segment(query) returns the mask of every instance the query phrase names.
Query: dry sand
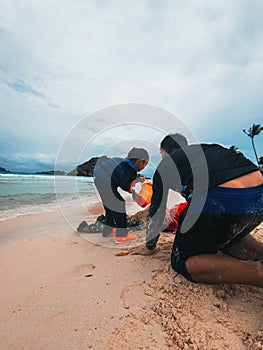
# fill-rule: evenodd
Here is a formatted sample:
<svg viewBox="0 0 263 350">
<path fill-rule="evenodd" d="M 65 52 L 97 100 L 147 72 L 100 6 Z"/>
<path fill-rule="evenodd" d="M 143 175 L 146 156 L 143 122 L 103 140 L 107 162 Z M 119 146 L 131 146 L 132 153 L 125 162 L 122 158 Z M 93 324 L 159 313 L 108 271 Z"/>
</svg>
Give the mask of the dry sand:
<svg viewBox="0 0 263 350">
<path fill-rule="evenodd" d="M 0 260 L 1 278 L 0 297 L 1 303 L 0 350 L 24 349 L 28 350 L 133 349 L 227 349 L 236 350 L 249 349 L 256 350 L 263 349 L 263 289 L 255 287 L 236 285 L 212 285 L 192 284 L 173 271 L 170 266 L 170 256 L 173 234 L 162 234 L 157 252 L 151 256 L 132 255 L 116 256 L 120 249 L 115 248 L 111 238 L 103 238 L 98 234 L 93 235 L 93 244 L 86 240 L 72 230 L 65 221 L 63 216 L 58 212 L 26 216 L 0 223 Z M 263 224 L 253 234 L 263 241 Z M 90 211 L 95 215 L 99 214 L 100 207 L 95 207 Z"/>
</svg>

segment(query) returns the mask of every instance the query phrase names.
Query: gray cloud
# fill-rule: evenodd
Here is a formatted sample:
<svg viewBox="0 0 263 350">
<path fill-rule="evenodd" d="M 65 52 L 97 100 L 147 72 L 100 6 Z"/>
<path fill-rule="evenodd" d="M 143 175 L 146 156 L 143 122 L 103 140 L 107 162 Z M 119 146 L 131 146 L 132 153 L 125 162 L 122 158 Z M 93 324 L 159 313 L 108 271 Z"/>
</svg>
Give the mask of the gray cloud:
<svg viewBox="0 0 263 350">
<path fill-rule="evenodd" d="M 0 92 L 1 130 L 11 136 L 19 132 L 24 135 L 23 141 L 42 154 L 53 144 L 52 152 L 56 155 L 57 147 L 71 130 L 82 118 L 111 105 L 132 102 L 142 103 L 158 106 L 181 117 L 200 140 L 233 144 L 243 149 L 249 149 L 249 142 L 239 130 L 249 127 L 253 122 L 262 123 L 262 96 L 263 68 L 262 51 L 263 23 L 261 19 L 263 4 L 261 0 L 253 0 L 253 6 L 245 0 L 210 2 L 206 0 L 188 1 L 169 0 L 164 2 L 136 0 L 132 2 L 114 0 L 109 3 L 105 1 L 92 1 L 76 3 L 62 0 L 49 0 L 37 3 L 30 0 L 26 2 L 5 2 L 1 8 L 0 31 L 1 67 Z M 114 121 L 114 116 L 100 114 L 99 119 L 92 119 L 80 135 L 84 138 L 105 127 L 110 119 Z M 135 115 L 123 116 L 119 120 L 126 121 L 137 120 Z M 112 133 L 112 141 L 118 140 L 119 135 Z M 164 129 L 171 125 L 162 119 Z M 153 125 L 159 116 L 153 116 Z M 19 130 L 13 130 L 15 125 Z"/>
</svg>

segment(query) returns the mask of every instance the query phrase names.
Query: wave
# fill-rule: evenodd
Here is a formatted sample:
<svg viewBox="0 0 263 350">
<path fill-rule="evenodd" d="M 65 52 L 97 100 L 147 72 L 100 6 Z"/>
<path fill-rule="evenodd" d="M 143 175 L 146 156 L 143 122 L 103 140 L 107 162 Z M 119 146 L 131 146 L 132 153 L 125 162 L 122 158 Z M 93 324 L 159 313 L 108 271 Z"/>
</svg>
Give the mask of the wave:
<svg viewBox="0 0 263 350">
<path fill-rule="evenodd" d="M 2 221 L 11 218 L 32 213 L 36 213 L 48 211 L 71 205 L 76 206 L 76 205 L 81 206 L 84 201 L 86 203 L 97 199 L 93 178 L 83 177 L 77 177 L 58 175 L 60 176 L 49 175 L 27 174 L 0 174 L 0 220 Z"/>
<path fill-rule="evenodd" d="M 51 194 L 48 196 L 31 196 L 33 195 L 24 196 L 18 200 L 16 199 L 7 198 L 4 206 L 0 205 L 0 221 L 4 221 L 6 220 L 13 219 L 20 216 L 36 214 L 54 211 L 58 209 L 69 208 L 81 208 L 98 202 L 98 197 L 95 195 L 81 195 L 77 196 L 67 195 L 57 197 L 56 194 Z"/>
</svg>

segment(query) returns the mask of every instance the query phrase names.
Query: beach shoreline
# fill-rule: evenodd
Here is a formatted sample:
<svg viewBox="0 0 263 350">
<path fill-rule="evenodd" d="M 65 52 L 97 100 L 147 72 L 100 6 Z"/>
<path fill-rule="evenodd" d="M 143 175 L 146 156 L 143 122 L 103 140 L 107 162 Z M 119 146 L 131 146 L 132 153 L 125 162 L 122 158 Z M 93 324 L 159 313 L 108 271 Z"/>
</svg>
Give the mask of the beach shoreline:
<svg viewBox="0 0 263 350">
<path fill-rule="evenodd" d="M 174 234 L 162 234 L 155 254 L 151 256 L 132 255 L 116 256 L 120 251 L 120 247 L 93 244 L 75 232 L 65 219 L 61 211 L 58 210 L 50 213 L 22 216 L 15 219 L 0 222 L 1 241 L 0 246 L 1 271 L 2 281 L 0 289 L 1 311 L 0 344 L 1 348 L 10 350 L 23 349 L 49 349 L 157 349 L 250 349 L 257 350 L 262 349 L 263 339 L 263 317 L 261 312 L 263 305 L 263 292 L 261 288 L 237 285 L 212 285 L 192 284 L 174 272 L 170 265 L 170 253 Z M 94 218 L 101 213 L 102 207 L 98 204 L 89 208 L 89 212 Z M 256 237 L 263 240 L 263 224 L 255 230 Z"/>
</svg>

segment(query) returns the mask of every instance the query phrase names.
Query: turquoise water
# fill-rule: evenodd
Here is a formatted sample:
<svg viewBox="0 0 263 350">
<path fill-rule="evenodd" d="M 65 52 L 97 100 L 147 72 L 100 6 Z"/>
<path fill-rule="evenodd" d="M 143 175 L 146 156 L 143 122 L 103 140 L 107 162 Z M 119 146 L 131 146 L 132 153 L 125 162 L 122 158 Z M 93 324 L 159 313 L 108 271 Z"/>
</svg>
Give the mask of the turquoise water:
<svg viewBox="0 0 263 350">
<path fill-rule="evenodd" d="M 97 199 L 93 179 L 88 177 L 58 176 L 48 175 L 0 174 L 0 221 L 6 220 L 20 215 L 24 215 L 32 213 L 51 211 L 59 207 L 74 206 L 80 205 L 80 200 L 92 203 L 98 200 Z"/>
</svg>

